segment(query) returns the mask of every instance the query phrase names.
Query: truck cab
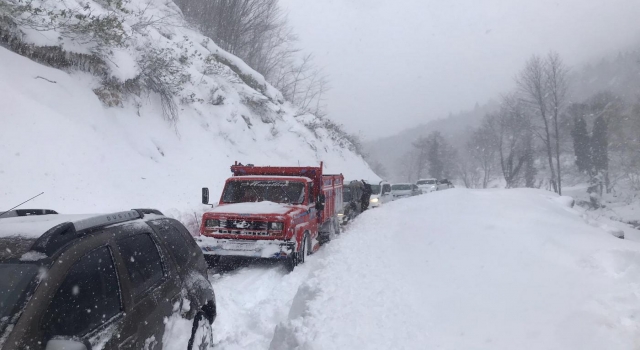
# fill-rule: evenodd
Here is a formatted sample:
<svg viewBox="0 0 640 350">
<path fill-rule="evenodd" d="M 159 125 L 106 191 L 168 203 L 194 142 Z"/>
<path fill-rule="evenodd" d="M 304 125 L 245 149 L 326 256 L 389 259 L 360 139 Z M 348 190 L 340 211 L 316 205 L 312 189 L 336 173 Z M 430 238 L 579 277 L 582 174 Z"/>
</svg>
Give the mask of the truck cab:
<svg viewBox="0 0 640 350">
<path fill-rule="evenodd" d="M 305 256 L 319 250 L 320 244 L 334 237 L 340 231 L 337 214 L 342 208 L 343 175 L 322 175 L 322 168 L 306 167 L 260 167 L 235 165 L 231 167 L 234 176 L 226 180 L 222 194 L 217 206 L 203 214 L 198 243 L 210 262 L 215 263 L 222 256 L 276 259 L 285 260 L 290 271 L 299 263 L 304 263 Z M 208 204 L 209 200 L 208 188 L 203 190 L 203 203 Z"/>
</svg>

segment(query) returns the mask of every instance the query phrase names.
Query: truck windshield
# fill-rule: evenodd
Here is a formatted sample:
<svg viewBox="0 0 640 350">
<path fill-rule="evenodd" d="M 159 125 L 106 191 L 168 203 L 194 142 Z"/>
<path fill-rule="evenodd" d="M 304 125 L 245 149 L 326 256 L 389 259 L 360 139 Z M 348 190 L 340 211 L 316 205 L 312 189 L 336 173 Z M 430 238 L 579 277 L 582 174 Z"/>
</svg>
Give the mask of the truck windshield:
<svg viewBox="0 0 640 350">
<path fill-rule="evenodd" d="M 287 181 L 259 180 L 235 180 L 227 183 L 223 192 L 222 199 L 224 203 L 231 203 L 254 202 L 269 201 L 279 203 L 298 204 L 302 204 L 304 200 L 304 183 Z"/>
<path fill-rule="evenodd" d="M 5 327 L 7 322 L 12 318 L 13 313 L 17 311 L 24 301 L 26 296 L 29 292 L 31 283 L 39 270 L 39 266 L 32 264 L 20 264 L 0 263 L 0 289 L 0 335 Z"/>
</svg>

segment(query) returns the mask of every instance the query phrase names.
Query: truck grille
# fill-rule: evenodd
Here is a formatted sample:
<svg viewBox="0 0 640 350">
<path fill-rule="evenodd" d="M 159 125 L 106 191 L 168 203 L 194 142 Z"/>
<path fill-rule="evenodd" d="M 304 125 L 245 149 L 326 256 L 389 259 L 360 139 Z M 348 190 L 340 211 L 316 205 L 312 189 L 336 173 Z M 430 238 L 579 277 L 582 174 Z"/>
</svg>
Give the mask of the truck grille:
<svg viewBox="0 0 640 350">
<path fill-rule="evenodd" d="M 240 220 L 234 219 L 230 219 L 228 220 L 220 220 L 220 227 L 225 229 L 236 230 L 262 230 L 267 231 L 267 222 L 257 221 Z"/>
</svg>

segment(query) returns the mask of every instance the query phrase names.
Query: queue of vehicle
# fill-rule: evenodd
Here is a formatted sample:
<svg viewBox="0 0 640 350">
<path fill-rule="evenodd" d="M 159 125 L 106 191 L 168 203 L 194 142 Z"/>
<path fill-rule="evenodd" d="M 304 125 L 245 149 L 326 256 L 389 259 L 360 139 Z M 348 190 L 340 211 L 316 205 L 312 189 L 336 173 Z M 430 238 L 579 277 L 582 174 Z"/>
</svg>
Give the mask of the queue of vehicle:
<svg viewBox="0 0 640 350">
<path fill-rule="evenodd" d="M 259 258 L 283 260 L 290 271 L 298 265 L 304 263 L 306 256 L 317 251 L 321 244 L 328 242 L 340 233 L 338 213 L 342 211 L 343 203 L 343 178 L 342 174 L 330 175 L 322 174 L 322 164 L 318 167 L 276 167 L 235 164 L 231 169 L 233 176 L 227 180 L 217 207 L 203 213 L 199 235 L 196 239 L 208 260 L 215 265 L 223 256 Z M 209 190 L 203 187 L 203 204 L 209 204 Z"/>
<path fill-rule="evenodd" d="M 97 346 L 103 349 L 161 349 L 167 319 L 176 314 L 193 323 L 187 349 L 205 348 L 212 343 L 212 326 L 217 314 L 215 295 L 208 274 L 208 267 L 217 264 L 222 257 L 264 258 L 283 261 L 290 271 L 340 233 L 340 226 L 352 220 L 363 211 L 393 200 L 391 183 L 360 180 L 344 181 L 342 174 L 323 174 L 322 164 L 318 167 L 276 167 L 235 164 L 231 168 L 232 176 L 226 180 L 219 202 L 202 215 L 199 232 L 193 235 L 179 222 L 154 209 L 140 209 L 100 215 L 63 215 L 48 209 L 21 209 L 0 213 L 0 300 L 0 349 L 90 350 Z M 202 203 L 209 204 L 209 189 L 202 188 Z"/>
</svg>

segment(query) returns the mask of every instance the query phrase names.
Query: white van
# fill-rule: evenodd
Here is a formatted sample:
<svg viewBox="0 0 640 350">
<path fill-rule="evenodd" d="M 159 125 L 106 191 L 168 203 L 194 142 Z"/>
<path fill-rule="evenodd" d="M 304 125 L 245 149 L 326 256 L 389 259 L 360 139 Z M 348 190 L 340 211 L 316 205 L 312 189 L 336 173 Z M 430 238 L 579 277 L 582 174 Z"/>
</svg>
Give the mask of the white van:
<svg viewBox="0 0 640 350">
<path fill-rule="evenodd" d="M 394 199 L 391 193 L 391 184 L 385 181 L 381 181 L 376 184 L 375 182 L 368 182 L 371 186 L 372 190 L 372 194 L 371 194 L 369 207 L 372 208 L 378 207 L 384 203 L 390 202 Z"/>
</svg>

